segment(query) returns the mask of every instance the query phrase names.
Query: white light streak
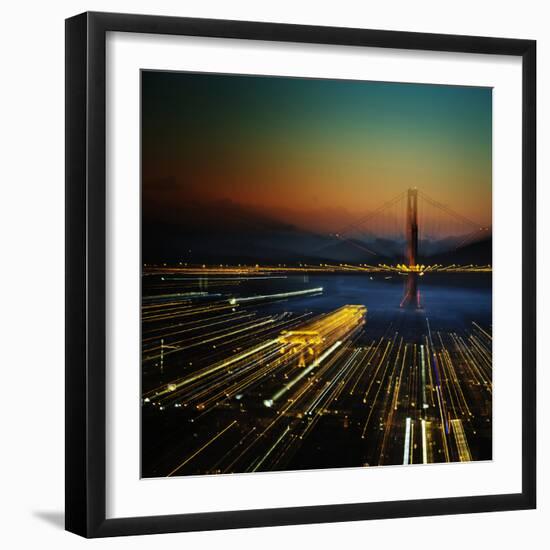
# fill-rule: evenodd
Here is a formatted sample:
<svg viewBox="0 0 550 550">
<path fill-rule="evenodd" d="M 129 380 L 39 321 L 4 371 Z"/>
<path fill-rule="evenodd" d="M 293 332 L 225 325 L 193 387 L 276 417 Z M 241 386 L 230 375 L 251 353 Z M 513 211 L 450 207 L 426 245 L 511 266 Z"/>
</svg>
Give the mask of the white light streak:
<svg viewBox="0 0 550 550">
<path fill-rule="evenodd" d="M 247 297 L 242 297 L 236 298 L 234 297 L 229 300 L 230 305 L 234 305 L 239 303 L 259 300 L 270 299 L 284 298 L 323 292 L 323 287 L 319 287 L 317 288 L 309 289 L 305 290 L 274 294 L 270 295 L 259 295 Z"/>
<path fill-rule="evenodd" d="M 403 456 L 403 465 L 409 465 L 410 446 L 411 424 L 411 418 L 407 416 L 406 421 L 405 438 Z"/>
<path fill-rule="evenodd" d="M 329 348 L 309 366 L 304 369 L 300 374 L 288 383 L 283 386 L 271 399 L 263 401 L 266 407 L 271 407 L 275 401 L 276 401 L 296 384 L 306 376 L 324 360 L 336 350 L 342 343 L 342 341 L 338 341 Z"/>
</svg>

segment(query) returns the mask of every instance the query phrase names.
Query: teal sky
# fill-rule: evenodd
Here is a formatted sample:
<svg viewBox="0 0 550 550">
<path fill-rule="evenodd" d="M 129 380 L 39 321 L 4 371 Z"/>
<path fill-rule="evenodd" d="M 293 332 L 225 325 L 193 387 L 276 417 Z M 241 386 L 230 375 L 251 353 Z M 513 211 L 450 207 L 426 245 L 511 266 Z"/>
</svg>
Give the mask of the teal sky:
<svg viewBox="0 0 550 550">
<path fill-rule="evenodd" d="M 435 199 L 483 225 L 491 225 L 492 129 L 492 89 L 483 88 L 370 82 L 163 72 L 142 72 L 142 134 L 144 217 L 175 216 L 191 198 L 207 205 L 209 201 L 228 201 L 313 230 L 328 231 L 336 229 L 410 187 L 417 187 Z"/>
</svg>

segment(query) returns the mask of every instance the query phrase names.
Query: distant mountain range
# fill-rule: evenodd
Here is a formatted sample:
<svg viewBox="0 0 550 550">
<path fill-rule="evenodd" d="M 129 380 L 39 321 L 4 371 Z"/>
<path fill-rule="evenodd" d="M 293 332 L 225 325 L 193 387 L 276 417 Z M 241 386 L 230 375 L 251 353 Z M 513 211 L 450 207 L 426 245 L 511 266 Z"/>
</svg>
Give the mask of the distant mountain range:
<svg viewBox="0 0 550 550">
<path fill-rule="evenodd" d="M 436 254 L 427 258 L 430 264 L 437 263 L 445 265 L 454 263 L 464 265 L 472 264 L 477 265 L 483 265 L 492 264 L 492 237 L 487 238 L 443 253 Z"/>
<path fill-rule="evenodd" d="M 145 221 L 142 227 L 142 258 L 145 263 L 166 262 L 179 262 L 215 264 L 223 263 L 236 264 L 266 263 L 270 264 L 303 262 L 312 263 L 328 262 L 377 264 L 402 262 L 404 258 L 405 242 L 401 240 L 374 238 L 367 240 L 352 238 L 343 240 L 331 235 L 317 234 L 280 221 L 228 201 L 220 201 L 206 205 L 196 202 L 188 204 L 185 209 L 169 222 Z M 457 248 L 463 237 L 457 236 L 440 240 L 426 239 L 420 242 L 421 261 L 427 263 L 465 263 L 486 264 L 492 261 L 492 239 L 487 239 L 462 247 Z"/>
</svg>

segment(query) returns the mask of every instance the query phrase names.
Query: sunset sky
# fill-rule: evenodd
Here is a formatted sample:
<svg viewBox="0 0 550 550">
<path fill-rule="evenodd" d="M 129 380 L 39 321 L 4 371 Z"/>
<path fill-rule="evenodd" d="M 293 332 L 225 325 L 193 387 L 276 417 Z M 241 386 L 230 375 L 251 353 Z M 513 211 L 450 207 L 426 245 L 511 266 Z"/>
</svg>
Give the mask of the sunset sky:
<svg viewBox="0 0 550 550">
<path fill-rule="evenodd" d="M 481 88 L 371 82 L 144 71 L 142 75 L 142 173 L 144 222 L 176 222 L 195 216 L 199 226 L 203 218 L 196 213 L 202 211 L 207 221 L 209 206 L 223 204 L 314 232 L 336 231 L 409 187 L 417 187 L 432 197 L 482 225 L 491 226 L 492 114 L 492 89 Z"/>
</svg>

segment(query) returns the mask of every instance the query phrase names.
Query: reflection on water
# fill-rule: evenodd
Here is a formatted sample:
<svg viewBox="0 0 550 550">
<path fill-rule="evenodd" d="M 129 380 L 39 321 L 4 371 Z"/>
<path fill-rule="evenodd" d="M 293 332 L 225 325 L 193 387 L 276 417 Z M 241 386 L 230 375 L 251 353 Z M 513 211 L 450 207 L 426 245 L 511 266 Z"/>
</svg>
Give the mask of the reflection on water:
<svg viewBox="0 0 550 550">
<path fill-rule="evenodd" d="M 492 458 L 492 274 L 471 274 L 428 273 L 419 280 L 422 309 L 400 309 L 405 279 L 399 275 L 334 273 L 307 275 L 196 276 L 158 275 L 144 277 L 142 319 L 142 476 L 147 477 L 232 473 L 487 460 Z"/>
<path fill-rule="evenodd" d="M 432 327 L 437 330 L 460 330 L 474 321 L 489 327 L 492 323 L 492 295 L 491 274 L 428 274 L 419 280 L 422 307 L 420 311 L 404 310 L 399 307 L 403 293 L 404 278 L 397 276 L 392 277 L 361 275 L 326 275 L 290 276 L 283 280 L 259 281 L 246 281 L 246 295 L 292 291 L 323 286 L 323 295 L 300 297 L 265 305 L 265 310 L 272 312 L 286 311 L 290 310 L 296 312 L 307 310 L 316 313 L 330 311 L 347 304 L 364 304 L 368 309 L 367 333 L 371 336 L 378 331 L 387 329 L 388 322 L 395 323 L 409 331 L 412 338 L 417 319 L 422 321 L 422 331 L 425 331 L 425 319 L 428 318 Z"/>
</svg>

